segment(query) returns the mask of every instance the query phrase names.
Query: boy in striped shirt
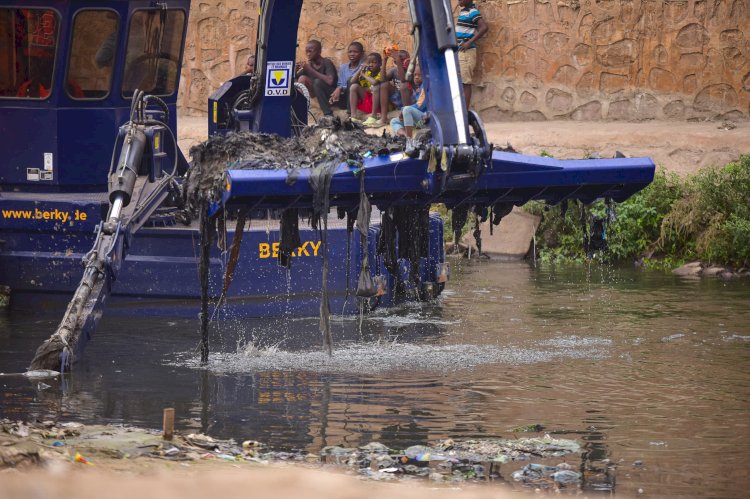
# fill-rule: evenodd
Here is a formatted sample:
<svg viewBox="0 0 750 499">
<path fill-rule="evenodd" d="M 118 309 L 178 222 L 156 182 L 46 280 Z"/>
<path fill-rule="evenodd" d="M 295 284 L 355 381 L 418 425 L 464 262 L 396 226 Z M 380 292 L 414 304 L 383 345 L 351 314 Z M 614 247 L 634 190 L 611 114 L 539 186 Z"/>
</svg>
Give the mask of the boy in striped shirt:
<svg viewBox="0 0 750 499">
<path fill-rule="evenodd" d="M 467 108 L 469 107 L 471 99 L 473 78 L 473 73 L 476 66 L 477 58 L 476 42 L 487 33 L 488 27 L 472 0 L 458 0 L 459 11 L 456 26 L 456 35 L 459 46 L 458 58 Z"/>
</svg>

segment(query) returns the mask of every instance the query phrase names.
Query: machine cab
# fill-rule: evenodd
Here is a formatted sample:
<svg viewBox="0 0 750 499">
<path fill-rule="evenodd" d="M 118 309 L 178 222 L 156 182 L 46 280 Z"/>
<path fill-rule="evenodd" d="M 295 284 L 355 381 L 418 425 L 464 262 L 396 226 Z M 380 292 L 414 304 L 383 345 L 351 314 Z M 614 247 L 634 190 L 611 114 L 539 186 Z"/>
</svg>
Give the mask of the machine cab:
<svg viewBox="0 0 750 499">
<path fill-rule="evenodd" d="M 84 0 L 54 1 L 29 0 L 25 2 L 0 1 L 0 147 L 3 153 L 0 159 L 0 191 L 41 192 L 92 192 L 106 190 L 113 145 L 119 126 L 129 119 L 133 92 L 136 88 L 163 99 L 170 110 L 169 125 L 175 131 L 176 101 L 190 0 L 172 0 L 168 2 L 113 0 Z"/>
</svg>

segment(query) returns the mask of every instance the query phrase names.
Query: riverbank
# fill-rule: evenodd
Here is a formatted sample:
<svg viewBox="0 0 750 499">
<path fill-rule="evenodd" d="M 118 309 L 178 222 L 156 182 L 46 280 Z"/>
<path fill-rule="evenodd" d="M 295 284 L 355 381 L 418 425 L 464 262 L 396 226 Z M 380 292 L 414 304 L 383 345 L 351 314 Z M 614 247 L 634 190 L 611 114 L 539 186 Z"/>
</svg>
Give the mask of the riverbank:
<svg viewBox="0 0 750 499">
<path fill-rule="evenodd" d="M 451 442 L 441 450 L 416 445 L 394 457 L 386 446 L 374 442 L 358 449 L 325 447 L 320 455 L 271 451 L 259 442 L 249 441 L 238 444 L 232 440 L 218 440 L 202 434 L 175 434 L 167 440 L 159 432 L 130 427 L 90 425 L 76 423 L 0 421 L 0 488 L 3 498 L 99 498 L 106 489 L 109 499 L 140 497 L 179 498 L 202 498 L 210 495 L 222 497 L 258 497 L 273 493 L 275 497 L 341 498 L 347 497 L 438 498 L 458 497 L 472 499 L 515 497 L 515 491 L 497 481 L 501 464 L 516 460 L 527 461 L 531 455 L 553 457 L 578 452 L 580 446 L 572 441 L 548 437 L 478 442 L 462 447 Z M 566 464 L 556 475 L 533 477 L 532 487 L 575 490 L 581 476 Z M 490 452 L 496 462 L 458 464 L 468 456 L 474 457 Z M 532 480 L 524 476 L 516 481 L 525 482 Z"/>
<path fill-rule="evenodd" d="M 646 266 L 673 270 L 675 274 L 687 277 L 712 276 L 727 279 L 750 276 L 750 155 L 746 154 L 719 167 L 710 166 L 683 176 L 658 170 L 650 185 L 623 202 L 609 205 L 600 200 L 586 206 L 573 201 L 550 207 L 538 202 L 527 203 L 523 209 L 541 217 L 537 236 L 539 255 L 543 261 L 564 260 L 582 261 L 592 257 L 605 262 L 638 263 Z"/>
</svg>

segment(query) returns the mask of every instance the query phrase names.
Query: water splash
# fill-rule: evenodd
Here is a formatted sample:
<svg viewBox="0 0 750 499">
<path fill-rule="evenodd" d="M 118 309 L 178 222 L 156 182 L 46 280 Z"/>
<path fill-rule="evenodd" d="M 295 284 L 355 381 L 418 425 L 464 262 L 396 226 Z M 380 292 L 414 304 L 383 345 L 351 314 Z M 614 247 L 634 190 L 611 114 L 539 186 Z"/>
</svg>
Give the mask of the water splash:
<svg viewBox="0 0 750 499">
<path fill-rule="evenodd" d="M 395 341 L 380 341 L 368 343 L 347 344 L 333 350 L 333 356 L 321 351 L 283 351 L 280 344 L 265 346 L 249 344 L 233 353 L 215 353 L 207 366 L 210 371 L 220 374 L 252 373 L 262 371 L 293 370 L 344 374 L 379 373 L 397 371 L 446 373 L 469 369 L 488 364 L 502 364 L 515 365 L 548 362 L 562 358 L 604 358 L 609 355 L 609 341 L 596 338 L 567 337 L 556 342 L 552 340 L 539 345 L 544 348 L 515 346 L 503 347 L 461 344 L 451 345 L 423 345 L 399 343 Z M 191 355 L 173 364 L 197 368 L 202 368 L 198 358 Z"/>
</svg>

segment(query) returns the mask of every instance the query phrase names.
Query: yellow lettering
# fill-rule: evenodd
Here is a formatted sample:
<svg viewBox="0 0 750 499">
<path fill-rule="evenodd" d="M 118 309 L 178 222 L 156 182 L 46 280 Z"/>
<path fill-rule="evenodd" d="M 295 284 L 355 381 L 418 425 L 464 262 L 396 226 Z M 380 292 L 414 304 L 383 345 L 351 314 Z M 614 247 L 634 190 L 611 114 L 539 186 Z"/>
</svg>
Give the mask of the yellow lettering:
<svg viewBox="0 0 750 499">
<path fill-rule="evenodd" d="M 321 241 L 318 241 L 317 244 L 311 241 L 308 241 L 313 250 L 313 256 L 318 256 L 318 251 L 320 247 L 321 243 Z"/>
<path fill-rule="evenodd" d="M 298 248 L 298 253 L 297 253 L 300 257 L 304 253 L 305 256 L 310 256 L 310 255 L 306 249 L 306 246 L 311 242 L 309 241 L 305 241 L 303 245 Z"/>
<path fill-rule="evenodd" d="M 292 257 L 313 256 L 318 256 L 318 252 L 321 246 L 321 242 L 306 241 L 300 246 L 290 253 Z M 259 243 L 259 258 L 263 259 L 270 258 L 278 258 L 280 251 L 280 242 L 275 242 L 271 243 Z"/>
<path fill-rule="evenodd" d="M 259 246 L 259 257 L 263 259 L 271 257 L 270 256 L 270 245 L 267 243 L 260 243 Z"/>
<path fill-rule="evenodd" d="M 1 214 L 3 218 L 27 219 L 51 221 L 59 221 L 66 223 L 71 220 L 70 215 L 72 213 L 58 209 L 50 210 L 41 210 L 36 208 L 32 210 L 2 210 Z M 80 220 L 86 220 L 88 215 L 82 212 Z M 75 219 L 78 219 L 77 214 Z"/>
</svg>

